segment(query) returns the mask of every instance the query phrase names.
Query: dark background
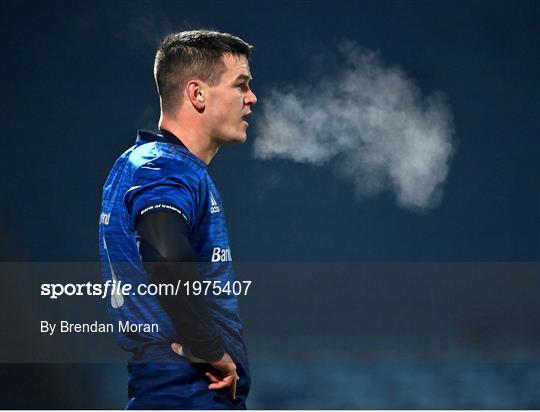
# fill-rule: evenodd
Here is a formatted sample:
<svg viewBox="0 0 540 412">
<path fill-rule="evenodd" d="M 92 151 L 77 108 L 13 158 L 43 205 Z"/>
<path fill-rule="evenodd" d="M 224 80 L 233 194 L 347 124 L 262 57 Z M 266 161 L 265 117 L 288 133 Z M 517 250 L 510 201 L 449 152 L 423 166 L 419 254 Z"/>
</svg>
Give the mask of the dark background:
<svg viewBox="0 0 540 412">
<path fill-rule="evenodd" d="M 0 166 L 2 181 L 0 256 L 3 261 L 97 261 L 97 225 L 102 185 L 116 157 L 133 143 L 137 127 L 156 127 L 159 106 L 151 71 L 156 46 L 167 32 L 203 27 L 235 33 L 256 46 L 251 65 L 260 106 L 271 88 L 300 83 L 313 69 L 311 56 L 322 50 L 333 50 L 341 40 L 353 40 L 363 47 L 379 51 L 387 63 L 401 66 L 426 94 L 443 90 L 453 110 L 458 145 L 439 207 L 427 213 L 415 213 L 397 207 L 390 194 L 357 200 L 351 183 L 338 179 L 326 169 L 280 161 L 256 161 L 251 154 L 255 127 L 244 146 L 224 148 L 209 167 L 225 205 L 234 257 L 237 262 L 401 262 L 539 262 L 540 59 L 539 4 L 535 1 L 207 2 L 142 1 L 116 2 L 3 1 L 0 6 L 2 41 L 2 146 Z M 253 365 L 252 408 L 398 408 L 403 407 L 540 408 L 540 391 L 539 278 L 533 274 L 517 279 L 511 265 L 506 270 L 483 269 L 473 282 L 458 274 L 452 290 L 453 271 L 430 269 L 440 281 L 426 284 L 426 277 L 407 270 L 402 277 L 380 275 L 376 284 L 359 275 L 347 291 L 362 287 L 352 312 L 337 305 L 326 306 L 327 320 L 319 323 L 320 312 L 305 309 L 324 300 L 339 301 L 339 293 L 325 281 L 327 272 L 311 278 L 307 299 L 297 299 L 301 275 L 269 283 L 241 303 Z M 5 390 L 0 406 L 15 408 L 118 408 L 124 406 L 126 374 L 124 364 L 21 364 L 2 366 L 0 384 Z M 289 347 L 296 348 L 317 336 L 326 336 L 320 358 L 291 359 L 280 349 L 290 336 Z M 416 325 L 413 332 L 373 314 L 402 312 L 404 325 Z M 351 356 L 342 346 L 352 334 L 352 347 L 366 341 L 361 356 Z M 465 322 L 447 322 L 452 308 L 469 308 L 456 315 Z M 431 341 L 429 357 L 414 341 Z M 11 279 L 4 275 L 3 294 L 9 294 Z M 426 316 L 437 307 L 442 319 Z M 374 351 L 378 341 L 389 351 Z M 273 318 L 260 310 L 275 310 Z M 8 334 L 14 324 L 3 324 Z M 446 312 L 436 305 L 445 301 Z M 477 332 L 467 335 L 466 326 Z M 286 297 L 276 301 L 276 292 Z"/>
</svg>

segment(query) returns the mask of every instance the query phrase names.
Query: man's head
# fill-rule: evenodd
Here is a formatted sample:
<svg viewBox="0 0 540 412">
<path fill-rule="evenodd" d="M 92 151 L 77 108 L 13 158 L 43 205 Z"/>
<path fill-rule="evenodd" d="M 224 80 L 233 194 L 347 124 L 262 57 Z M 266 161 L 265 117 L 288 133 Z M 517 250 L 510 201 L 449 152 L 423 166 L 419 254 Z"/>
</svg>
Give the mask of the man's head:
<svg viewBox="0 0 540 412">
<path fill-rule="evenodd" d="M 174 118 L 183 104 L 188 104 L 189 108 L 193 108 L 204 120 L 204 124 L 212 138 L 222 143 L 245 140 L 247 124 L 242 118 L 251 112 L 250 106 L 256 102 L 256 97 L 249 87 L 251 77 L 248 61 L 253 47 L 236 36 L 225 33 L 203 30 L 195 30 L 171 34 L 167 36 L 157 51 L 154 68 L 154 75 L 161 100 L 162 114 Z"/>
</svg>

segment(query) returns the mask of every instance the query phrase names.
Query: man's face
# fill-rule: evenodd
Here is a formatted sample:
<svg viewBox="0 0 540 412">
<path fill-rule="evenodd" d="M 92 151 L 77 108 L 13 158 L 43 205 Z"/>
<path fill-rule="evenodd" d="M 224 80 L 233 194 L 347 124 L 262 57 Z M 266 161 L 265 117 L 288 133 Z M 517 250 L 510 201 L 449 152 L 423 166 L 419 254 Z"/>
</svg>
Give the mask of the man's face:
<svg viewBox="0 0 540 412">
<path fill-rule="evenodd" d="M 225 70 L 222 74 L 219 83 L 215 86 L 210 86 L 207 88 L 205 113 L 208 120 L 212 139 L 220 144 L 227 143 L 241 143 L 245 142 L 247 135 L 246 130 L 249 125 L 243 118 L 251 112 L 252 105 L 256 103 L 257 99 L 254 93 L 250 88 L 249 83 L 251 76 L 248 62 L 245 56 L 241 56 L 226 54 L 222 58 L 225 66 Z"/>
</svg>

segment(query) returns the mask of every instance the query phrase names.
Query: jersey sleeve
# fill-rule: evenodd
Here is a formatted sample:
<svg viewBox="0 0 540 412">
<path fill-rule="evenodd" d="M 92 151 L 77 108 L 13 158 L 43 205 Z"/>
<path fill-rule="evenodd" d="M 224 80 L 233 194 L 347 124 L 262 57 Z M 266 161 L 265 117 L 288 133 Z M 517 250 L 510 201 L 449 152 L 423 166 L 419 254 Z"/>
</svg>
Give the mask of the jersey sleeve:
<svg viewBox="0 0 540 412">
<path fill-rule="evenodd" d="M 135 227 L 138 219 L 142 216 L 149 213 L 164 211 L 175 213 L 181 216 L 190 228 L 196 218 L 196 212 L 199 201 L 199 186 L 200 178 L 196 171 L 187 164 L 176 159 L 157 158 L 137 168 L 133 175 L 132 184 L 125 196 L 125 202 L 133 227 Z"/>
</svg>

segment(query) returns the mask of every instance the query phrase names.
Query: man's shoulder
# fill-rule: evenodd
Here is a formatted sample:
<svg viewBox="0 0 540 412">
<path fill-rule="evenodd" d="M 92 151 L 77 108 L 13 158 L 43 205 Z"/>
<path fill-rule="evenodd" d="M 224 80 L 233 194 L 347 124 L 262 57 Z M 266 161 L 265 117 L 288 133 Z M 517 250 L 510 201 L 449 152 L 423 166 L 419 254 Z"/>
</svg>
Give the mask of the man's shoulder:
<svg viewBox="0 0 540 412">
<path fill-rule="evenodd" d="M 172 145 L 160 142 L 149 142 L 141 145 L 135 146 L 128 156 L 128 161 L 134 172 L 139 175 L 148 173 L 154 175 L 159 174 L 174 177 L 174 176 L 181 177 L 182 176 L 199 181 L 207 174 L 206 169 L 191 159 L 189 155 L 179 148 L 175 147 L 171 147 Z"/>
</svg>

